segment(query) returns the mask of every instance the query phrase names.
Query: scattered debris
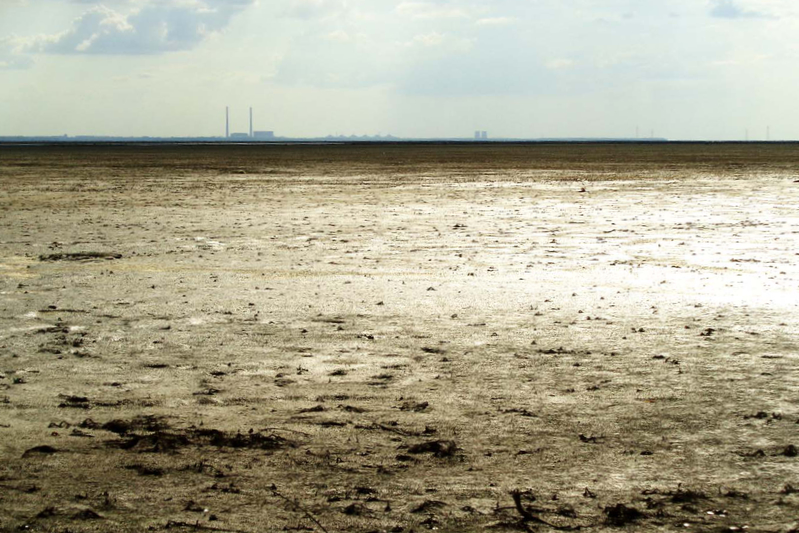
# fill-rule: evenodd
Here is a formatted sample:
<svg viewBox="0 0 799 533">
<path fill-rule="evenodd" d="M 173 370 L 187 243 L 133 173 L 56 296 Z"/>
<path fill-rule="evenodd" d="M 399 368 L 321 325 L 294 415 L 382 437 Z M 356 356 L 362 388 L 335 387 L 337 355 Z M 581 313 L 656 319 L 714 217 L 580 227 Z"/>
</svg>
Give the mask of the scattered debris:
<svg viewBox="0 0 799 533">
<path fill-rule="evenodd" d="M 164 474 L 164 470 L 158 467 L 154 467 L 138 464 L 131 465 L 125 466 L 125 469 L 132 470 L 136 471 L 139 475 L 146 476 L 150 476 L 159 477 Z"/>
<path fill-rule="evenodd" d="M 788 495 L 795 494 L 799 494 L 799 488 L 796 488 L 790 484 L 786 484 L 780 492 L 783 494 Z"/>
<path fill-rule="evenodd" d="M 66 396 L 62 395 L 63 401 L 57 406 L 60 408 L 70 408 L 89 409 L 90 407 L 89 399 L 86 397 L 76 396 L 72 396 L 68 395 Z"/>
<path fill-rule="evenodd" d="M 428 408 L 429 404 L 427 401 L 419 402 L 409 400 L 402 403 L 399 408 L 401 411 L 405 411 L 420 412 L 424 411 Z"/>
<path fill-rule="evenodd" d="M 438 440 L 434 441 L 430 441 L 414 445 L 408 447 L 408 453 L 414 454 L 431 453 L 436 457 L 441 458 L 454 456 L 457 450 L 459 449 L 454 441 L 450 440 Z"/>
<path fill-rule="evenodd" d="M 441 509 L 448 505 L 444 502 L 436 500 L 426 500 L 411 509 L 410 512 L 415 514 L 422 513 L 428 513 L 428 514 Z"/>
<path fill-rule="evenodd" d="M 214 429 L 200 428 L 190 428 L 185 430 L 167 429 L 159 419 L 143 417 L 126 423 L 118 420 L 107 423 L 101 427 L 125 437 L 121 440 L 112 441 L 107 444 L 126 450 L 153 453 L 170 453 L 189 446 L 197 447 L 210 446 L 220 448 L 245 448 L 265 450 L 275 450 L 286 446 L 293 447 L 294 443 L 283 437 L 273 434 L 265 434 L 252 430 L 247 433 L 230 433 Z"/>
<path fill-rule="evenodd" d="M 93 520 L 104 519 L 104 517 L 99 514 L 91 509 L 86 508 L 78 512 L 73 515 L 73 519 L 84 520 Z"/>
<path fill-rule="evenodd" d="M 671 503 L 695 503 L 701 500 L 707 499 L 707 496 L 701 492 L 689 489 L 683 489 L 680 485 L 676 490 L 672 492 L 666 492 L 666 494 L 670 496 Z"/>
<path fill-rule="evenodd" d="M 298 412 L 302 414 L 307 413 L 315 413 L 322 412 L 326 411 L 326 409 L 323 405 L 319 404 L 315 406 L 308 408 L 299 409 Z"/>
<path fill-rule="evenodd" d="M 329 533 L 319 520 L 297 501 L 287 497 L 280 492 L 273 483 L 270 488 L 270 489 L 274 495 L 285 502 L 294 510 L 301 513 L 313 522 L 324 533 Z"/>
<path fill-rule="evenodd" d="M 123 436 L 135 432 L 156 432 L 166 430 L 168 426 L 161 417 L 157 417 L 152 415 L 135 416 L 132 420 L 122 420 L 116 419 L 99 426 L 102 429 Z M 91 426 L 86 425 L 92 429 L 96 429 L 96 423 L 88 418 L 84 423 L 90 422 Z"/>
<path fill-rule="evenodd" d="M 643 517 L 643 513 L 634 507 L 629 507 L 623 504 L 619 503 L 615 505 L 606 507 L 602 510 L 606 516 L 606 524 L 617 527 L 622 527 Z"/>
<path fill-rule="evenodd" d="M 367 411 L 366 409 L 360 407 L 349 405 L 339 405 L 338 408 L 346 412 L 357 413 L 363 413 Z"/>
<path fill-rule="evenodd" d="M 560 531 L 577 531 L 587 526 L 581 525 L 560 525 L 551 522 L 540 517 L 541 513 L 549 513 L 570 519 L 577 518 L 575 511 L 569 506 L 562 506 L 555 509 L 548 509 L 529 507 L 525 507 L 522 502 L 522 497 L 525 497 L 531 503 L 536 501 L 535 495 L 530 491 L 512 490 L 510 494 L 514 503 L 514 507 L 521 517 L 523 522 L 532 522 L 539 523 Z"/>
<path fill-rule="evenodd" d="M 31 448 L 27 450 L 23 453 L 22 458 L 26 458 L 31 456 L 42 455 L 49 455 L 57 453 L 58 451 L 57 449 L 51 446 L 47 445 L 42 445 Z"/>
<path fill-rule="evenodd" d="M 421 351 L 431 354 L 445 354 L 446 350 L 440 348 L 432 347 L 421 347 Z"/>
<path fill-rule="evenodd" d="M 38 256 L 40 261 L 82 261 L 102 259 L 105 260 L 111 260 L 123 258 L 121 253 L 97 252 L 73 252 L 71 253 L 58 253 L 42 255 Z"/>
<path fill-rule="evenodd" d="M 370 514 L 371 512 L 366 506 L 358 502 L 354 502 L 342 509 L 342 513 L 346 515 L 355 516 L 360 516 Z"/>
</svg>

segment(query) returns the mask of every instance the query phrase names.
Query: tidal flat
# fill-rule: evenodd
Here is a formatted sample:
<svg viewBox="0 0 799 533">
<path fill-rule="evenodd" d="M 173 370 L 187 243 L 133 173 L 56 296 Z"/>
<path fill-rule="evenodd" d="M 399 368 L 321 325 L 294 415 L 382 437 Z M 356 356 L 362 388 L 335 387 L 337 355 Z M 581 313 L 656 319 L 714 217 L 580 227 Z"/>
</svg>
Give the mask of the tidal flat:
<svg viewBox="0 0 799 533">
<path fill-rule="evenodd" d="M 477 144 L 0 146 L 0 531 L 80 532 L 213 531 L 421 532 L 524 531 L 799 531 L 799 145 L 775 143 L 699 144 Z"/>
</svg>

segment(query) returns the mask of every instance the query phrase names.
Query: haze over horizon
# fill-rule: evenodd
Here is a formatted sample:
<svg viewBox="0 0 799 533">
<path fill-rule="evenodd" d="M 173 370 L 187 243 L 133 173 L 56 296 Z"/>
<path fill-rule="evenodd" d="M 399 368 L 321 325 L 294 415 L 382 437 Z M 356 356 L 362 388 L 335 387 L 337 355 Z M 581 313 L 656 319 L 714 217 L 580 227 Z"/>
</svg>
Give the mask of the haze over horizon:
<svg viewBox="0 0 799 533">
<path fill-rule="evenodd" d="M 789 0 L 673 0 L 658 2 L 631 0 L 431 0 L 425 1 L 335 0 L 0 0 L 0 135 L 223 136 L 225 106 L 230 106 L 232 132 L 248 132 L 248 107 L 254 107 L 256 128 L 289 137 L 390 134 L 401 137 L 468 137 L 476 130 L 487 130 L 490 137 L 617 137 L 654 136 L 672 139 L 721 140 L 766 139 L 799 139 L 799 112 L 794 93 L 799 84 L 799 4 Z"/>
</svg>

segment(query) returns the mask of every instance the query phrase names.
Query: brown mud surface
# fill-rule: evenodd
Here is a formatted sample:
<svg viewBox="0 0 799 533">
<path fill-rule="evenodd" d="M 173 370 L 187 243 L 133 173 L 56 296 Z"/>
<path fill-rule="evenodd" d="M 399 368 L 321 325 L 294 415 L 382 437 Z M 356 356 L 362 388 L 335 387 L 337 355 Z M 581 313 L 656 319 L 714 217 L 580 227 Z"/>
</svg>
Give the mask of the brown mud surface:
<svg viewBox="0 0 799 533">
<path fill-rule="evenodd" d="M 795 145 L 657 145 L 489 145 L 0 147 L 0 531 L 74 532 L 459 531 L 798 531 L 799 507 L 799 148 Z"/>
</svg>

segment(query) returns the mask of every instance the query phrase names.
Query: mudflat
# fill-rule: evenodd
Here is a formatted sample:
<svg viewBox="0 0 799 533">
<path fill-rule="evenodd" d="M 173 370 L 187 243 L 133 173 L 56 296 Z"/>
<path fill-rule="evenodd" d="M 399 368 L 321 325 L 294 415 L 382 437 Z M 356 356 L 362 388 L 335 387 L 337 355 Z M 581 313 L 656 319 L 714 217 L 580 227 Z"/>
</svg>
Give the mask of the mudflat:
<svg viewBox="0 0 799 533">
<path fill-rule="evenodd" d="M 791 144 L 648 144 L 153 146 L 0 146 L 0 530 L 56 532 L 477 531 L 797 531 L 799 519 L 799 146 Z"/>
</svg>

